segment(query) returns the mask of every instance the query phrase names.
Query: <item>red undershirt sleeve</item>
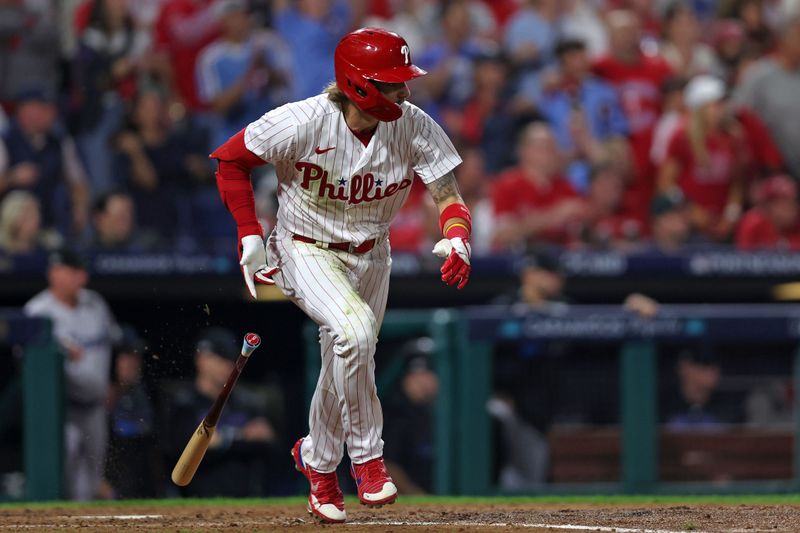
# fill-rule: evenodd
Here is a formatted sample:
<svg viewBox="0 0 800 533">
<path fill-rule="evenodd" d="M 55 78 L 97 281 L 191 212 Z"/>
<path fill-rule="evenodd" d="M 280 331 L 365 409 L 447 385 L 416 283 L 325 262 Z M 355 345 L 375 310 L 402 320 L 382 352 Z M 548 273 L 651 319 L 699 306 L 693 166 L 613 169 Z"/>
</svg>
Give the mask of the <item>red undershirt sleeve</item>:
<svg viewBox="0 0 800 533">
<path fill-rule="evenodd" d="M 254 195 L 250 177 L 252 169 L 267 163 L 247 149 L 244 142 L 244 128 L 214 151 L 209 157 L 218 159 L 218 168 L 216 172 L 216 183 L 222 201 L 233 217 L 237 226 L 238 240 L 247 235 L 258 235 L 263 238 L 263 231 L 256 216 Z"/>
</svg>

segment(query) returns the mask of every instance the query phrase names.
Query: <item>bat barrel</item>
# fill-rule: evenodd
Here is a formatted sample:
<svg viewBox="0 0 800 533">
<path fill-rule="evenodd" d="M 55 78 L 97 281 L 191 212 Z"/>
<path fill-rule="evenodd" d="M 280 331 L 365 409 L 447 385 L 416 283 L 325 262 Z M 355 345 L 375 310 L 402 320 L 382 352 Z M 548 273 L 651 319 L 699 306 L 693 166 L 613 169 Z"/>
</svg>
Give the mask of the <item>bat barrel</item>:
<svg viewBox="0 0 800 533">
<path fill-rule="evenodd" d="M 205 419 L 198 427 L 193 434 L 182 453 L 173 470 L 171 476 L 172 482 L 179 486 L 186 486 L 191 482 L 198 467 L 203 458 L 213 436 L 215 431 L 215 427 L 207 425 Z"/>
<path fill-rule="evenodd" d="M 172 480 L 176 485 L 185 486 L 191 481 L 203 457 L 214 434 L 219 417 L 230 394 L 245 364 L 254 350 L 262 343 L 259 335 L 254 333 L 247 333 L 244 338 L 241 353 L 224 386 L 205 417 L 191 437 L 174 468 L 171 476 Z"/>
</svg>

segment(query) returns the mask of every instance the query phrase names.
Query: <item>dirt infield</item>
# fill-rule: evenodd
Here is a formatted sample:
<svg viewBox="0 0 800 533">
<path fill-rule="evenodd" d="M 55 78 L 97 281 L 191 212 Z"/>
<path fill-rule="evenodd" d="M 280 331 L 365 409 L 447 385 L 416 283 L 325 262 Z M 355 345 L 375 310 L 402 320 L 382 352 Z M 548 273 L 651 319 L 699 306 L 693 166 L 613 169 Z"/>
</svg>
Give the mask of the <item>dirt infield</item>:
<svg viewBox="0 0 800 533">
<path fill-rule="evenodd" d="M 762 531 L 779 532 L 800 532 L 800 505 L 594 505 L 488 504 L 452 505 L 430 504 L 399 504 L 372 511 L 349 502 L 347 524 L 322 526 L 310 518 L 302 506 L 285 504 L 205 506 L 201 505 L 138 505 L 68 506 L 0 508 L 0 531 L 52 532 L 69 531 L 94 532 L 254 532 L 293 531 L 390 532 L 406 531 L 425 532 L 522 531 L 528 532 L 561 531 L 601 531 L 663 533 L 690 531 L 737 533 Z"/>
</svg>

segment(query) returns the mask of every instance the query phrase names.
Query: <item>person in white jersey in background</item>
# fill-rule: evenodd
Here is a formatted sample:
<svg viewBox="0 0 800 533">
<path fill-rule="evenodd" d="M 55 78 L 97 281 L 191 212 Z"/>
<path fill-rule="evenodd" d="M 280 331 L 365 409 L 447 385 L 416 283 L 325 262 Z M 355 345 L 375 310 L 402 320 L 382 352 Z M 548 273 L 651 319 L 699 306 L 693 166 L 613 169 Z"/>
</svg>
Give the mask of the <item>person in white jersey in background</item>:
<svg viewBox="0 0 800 533">
<path fill-rule="evenodd" d="M 99 293 L 85 288 L 88 281 L 88 274 L 82 258 L 72 250 L 64 248 L 50 253 L 47 273 L 48 287 L 36 295 L 25 304 L 24 313 L 30 316 L 51 318 L 54 335 L 64 355 L 65 400 L 64 419 L 64 478 L 65 496 L 72 500 L 91 500 L 97 498 L 102 484 L 108 440 L 108 418 L 105 404 L 109 390 L 113 343 L 119 341 L 122 333 L 108 304 Z"/>
<path fill-rule="evenodd" d="M 406 101 L 410 94 L 405 82 L 427 73 L 412 64 L 408 46 L 401 36 L 378 28 L 363 28 L 347 34 L 338 44 L 334 55 L 336 81 L 317 96 L 276 108 L 249 125 L 210 155 L 218 160 L 217 182 L 223 201 L 237 222 L 242 269 L 249 292 L 255 297 L 255 283 L 275 284 L 319 325 L 322 365 L 309 416 L 309 434 L 297 441 L 291 452 L 297 469 L 307 477 L 311 487 L 307 510 L 323 522 L 344 522 L 347 516 L 335 471 L 347 446 L 360 502 L 371 507 L 395 502 L 398 492 L 383 462 L 383 418 L 374 380 L 376 343 L 386 304 L 391 261 L 388 237 L 390 223 L 408 196 L 415 172 L 423 180 L 439 209 L 443 237 L 433 252 L 443 258 L 442 280 L 461 289 L 469 282 L 471 216 L 459 193 L 452 170 L 462 161 L 446 134 L 426 113 Z M 250 177 L 251 168 L 268 162 L 274 164 L 279 181 L 278 221 L 265 246 L 255 212 Z"/>
</svg>

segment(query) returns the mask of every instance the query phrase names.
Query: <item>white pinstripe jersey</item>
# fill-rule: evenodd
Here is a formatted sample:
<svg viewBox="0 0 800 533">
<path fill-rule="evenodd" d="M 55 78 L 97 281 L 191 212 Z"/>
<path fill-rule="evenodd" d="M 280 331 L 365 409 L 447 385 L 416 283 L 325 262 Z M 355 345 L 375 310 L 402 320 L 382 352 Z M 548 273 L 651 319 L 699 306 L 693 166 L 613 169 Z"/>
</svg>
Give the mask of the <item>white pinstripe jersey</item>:
<svg viewBox="0 0 800 533">
<path fill-rule="evenodd" d="M 278 107 L 247 126 L 245 133 L 245 146 L 263 160 L 274 163 L 279 182 L 278 226 L 286 231 L 324 242 L 361 242 L 387 233 L 390 223 L 407 198 L 415 171 L 427 185 L 444 175 L 460 163 L 461 159 L 441 127 L 421 109 L 406 102 L 402 103 L 403 114 L 397 121 L 379 123 L 368 145 L 364 146 L 347 125 L 339 107 L 322 94 L 311 98 Z"/>
</svg>

